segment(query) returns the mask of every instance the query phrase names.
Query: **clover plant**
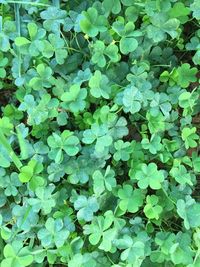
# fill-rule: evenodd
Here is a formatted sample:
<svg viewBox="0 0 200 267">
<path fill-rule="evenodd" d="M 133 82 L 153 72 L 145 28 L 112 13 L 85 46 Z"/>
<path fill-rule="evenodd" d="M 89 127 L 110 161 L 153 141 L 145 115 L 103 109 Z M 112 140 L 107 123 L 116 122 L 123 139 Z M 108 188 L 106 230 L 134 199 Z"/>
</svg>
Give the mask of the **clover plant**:
<svg viewBox="0 0 200 267">
<path fill-rule="evenodd" d="M 78 0 L 74 1 L 60 0 L 31 0 L 22 1 L 0 0 L 0 267 L 45 267 L 49 266 L 90 267 L 200 267 L 200 156 L 199 152 L 200 140 L 200 0 Z"/>
</svg>

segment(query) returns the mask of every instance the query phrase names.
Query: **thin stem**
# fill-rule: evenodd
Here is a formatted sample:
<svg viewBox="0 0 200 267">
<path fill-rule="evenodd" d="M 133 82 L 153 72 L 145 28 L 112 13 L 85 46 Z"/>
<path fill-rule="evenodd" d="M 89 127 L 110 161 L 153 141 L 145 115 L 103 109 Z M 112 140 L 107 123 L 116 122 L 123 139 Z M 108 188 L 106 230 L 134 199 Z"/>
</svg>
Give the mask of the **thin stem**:
<svg viewBox="0 0 200 267">
<path fill-rule="evenodd" d="M 3 18 L 4 17 L 0 16 L 0 32 L 2 32 L 3 26 Z"/>
<path fill-rule="evenodd" d="M 19 11 L 20 7 L 18 3 L 15 3 L 14 5 L 15 15 L 16 27 L 18 35 L 19 36 L 21 36 L 21 32 L 20 17 L 20 13 Z M 18 67 L 18 76 L 21 77 L 21 55 L 20 50 L 21 49 L 17 48 L 18 64 L 19 64 Z"/>
<path fill-rule="evenodd" d="M 162 188 L 162 190 L 168 199 L 175 205 L 176 205 L 175 201 L 172 200 L 168 195 L 164 188 Z"/>
<path fill-rule="evenodd" d="M 5 3 L 7 4 L 11 3 L 16 4 L 22 4 L 26 5 L 39 6 L 48 7 L 51 5 L 41 3 L 33 2 L 19 1 L 15 0 L 15 1 L 10 0 Z"/>
<path fill-rule="evenodd" d="M 8 153 L 13 162 L 19 171 L 22 166 L 22 164 L 18 157 L 13 150 L 7 139 L 3 133 L 4 132 L 0 131 L 0 142 L 4 147 Z"/>
<path fill-rule="evenodd" d="M 20 148 L 21 154 L 22 159 L 27 159 L 28 157 L 28 152 L 26 143 L 24 138 L 23 137 L 21 132 L 17 126 L 16 128 L 17 136 Z"/>
</svg>

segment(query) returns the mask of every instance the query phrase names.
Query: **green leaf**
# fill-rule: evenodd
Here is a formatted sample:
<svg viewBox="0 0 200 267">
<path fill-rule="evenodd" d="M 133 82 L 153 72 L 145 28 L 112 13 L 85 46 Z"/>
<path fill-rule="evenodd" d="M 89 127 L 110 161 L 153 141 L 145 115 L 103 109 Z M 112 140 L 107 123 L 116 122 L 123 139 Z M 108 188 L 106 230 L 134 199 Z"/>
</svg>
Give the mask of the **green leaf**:
<svg viewBox="0 0 200 267">
<path fill-rule="evenodd" d="M 136 39 L 132 37 L 122 37 L 122 39 L 120 41 L 120 52 L 121 50 L 122 54 L 126 54 L 125 55 L 131 52 L 135 51 L 138 46 L 138 43 Z"/>
<path fill-rule="evenodd" d="M 177 18 L 182 22 L 180 23 L 184 23 L 187 22 L 188 18 L 188 15 L 191 13 L 190 8 L 187 7 L 183 4 L 185 3 L 178 2 L 173 5 L 173 8 L 171 8 L 170 13 L 169 12 L 171 18 Z"/>
<path fill-rule="evenodd" d="M 182 64 L 180 67 L 178 67 L 177 71 L 178 75 L 178 79 L 177 84 L 181 86 L 183 88 L 184 88 L 188 87 L 191 82 L 195 82 L 197 80 L 196 75 L 198 71 L 197 68 L 193 67 L 194 68 L 190 68 L 190 65 L 187 63 Z"/>
<path fill-rule="evenodd" d="M 197 142 L 194 140 L 199 140 L 199 136 L 196 133 L 196 127 L 190 128 L 187 127 L 183 128 L 181 136 L 183 140 L 185 143 L 185 145 L 186 149 L 191 148 L 189 147 L 193 148 L 197 146 Z"/>
<path fill-rule="evenodd" d="M 92 177 L 94 181 L 93 185 L 93 189 L 95 194 L 97 197 L 101 195 L 105 190 L 112 191 L 113 188 L 117 186 L 116 185 L 115 172 L 108 166 L 106 169 L 104 176 L 101 171 L 97 170 L 94 172 Z"/>
<path fill-rule="evenodd" d="M 143 101 L 143 97 L 139 90 L 136 87 L 132 86 L 130 87 L 129 87 L 124 90 L 123 97 L 122 101 L 124 106 L 124 110 L 125 112 L 129 112 L 133 114 L 139 111 L 140 111 L 141 107 L 141 102 Z"/>
<path fill-rule="evenodd" d="M 51 149 L 48 155 L 49 155 L 50 158 L 54 159 L 56 163 L 60 163 L 63 161 L 64 151 L 67 155 L 71 156 L 75 156 L 79 151 L 79 146 L 78 148 L 79 143 L 79 139 L 75 136 L 74 137 L 73 133 L 67 130 L 65 130 L 59 135 L 55 133 L 48 137 L 47 141 L 49 146 Z"/>
<path fill-rule="evenodd" d="M 115 146 L 116 152 L 114 154 L 114 158 L 116 161 L 120 161 L 120 160 L 124 161 L 128 161 L 130 157 L 131 151 L 132 153 L 132 148 L 130 143 L 128 142 L 123 142 L 122 140 L 118 140 L 118 141 L 114 143 L 114 148 Z"/>
<path fill-rule="evenodd" d="M 13 129 L 13 124 L 11 123 L 9 118 L 7 117 L 3 117 L 1 118 L 0 119 L 0 129 L 5 135 L 9 135 L 11 130 Z"/>
<path fill-rule="evenodd" d="M 137 171 L 135 175 L 135 179 L 138 180 L 138 185 L 141 189 L 145 189 L 149 186 L 151 188 L 156 190 L 161 188 L 162 183 L 164 180 L 164 175 L 162 170 L 157 170 L 157 166 L 155 163 L 151 163 L 147 165 L 146 164 L 142 164 L 139 171 Z"/>
<path fill-rule="evenodd" d="M 87 95 L 87 90 L 84 88 L 80 88 L 80 86 L 76 84 L 74 85 L 73 85 L 69 88 L 69 92 L 65 92 L 61 95 L 61 99 L 64 103 L 63 102 L 63 107 L 70 110 L 71 112 L 76 113 L 80 111 L 83 111 L 86 105 L 85 99 Z"/>
<path fill-rule="evenodd" d="M 180 217 L 184 219 L 184 225 L 186 229 L 188 229 L 198 227 L 200 226 L 200 216 L 199 218 L 200 212 L 200 204 L 198 203 L 196 203 L 191 199 L 186 202 L 184 200 L 180 199 L 179 199 L 177 203 L 177 211 Z"/>
<path fill-rule="evenodd" d="M 112 14 L 117 14 L 119 13 L 121 9 L 121 5 L 120 0 L 110 0 L 112 1 L 108 0 L 104 0 L 103 2 L 103 6 L 105 10 L 106 11 L 114 13 Z"/>
<path fill-rule="evenodd" d="M 197 19 L 198 21 L 200 18 L 200 4 L 198 0 L 194 0 L 192 4 L 191 2 L 190 8 L 193 12 L 193 17 Z"/>
<path fill-rule="evenodd" d="M 179 184 L 184 184 L 182 185 L 189 184 L 191 187 L 193 184 L 192 178 L 190 174 L 191 173 L 188 173 L 187 169 L 183 166 L 185 165 L 181 165 L 177 167 L 173 167 L 170 172 L 170 173 Z"/>
<path fill-rule="evenodd" d="M 87 11 L 83 11 L 83 19 L 81 19 L 80 24 L 80 26 L 83 32 L 87 34 L 91 37 L 95 37 L 99 32 L 104 32 L 106 31 L 106 27 L 105 26 L 107 22 L 106 18 L 102 15 L 99 15 L 96 9 L 92 7 L 90 7 Z"/>
<path fill-rule="evenodd" d="M 152 196 L 147 196 L 146 202 L 148 203 L 144 206 L 144 212 L 147 218 L 152 219 L 156 219 L 157 221 L 160 217 L 160 213 L 161 214 L 163 209 L 162 206 L 158 205 L 158 200 L 159 200 L 157 196 L 155 195 L 150 195 Z"/>
<path fill-rule="evenodd" d="M 20 47 L 20 46 L 24 46 L 25 45 L 30 44 L 30 42 L 27 38 L 23 37 L 16 37 L 15 40 L 15 44 Z"/>
<path fill-rule="evenodd" d="M 122 211 L 125 212 L 127 211 L 133 213 L 137 212 L 139 209 L 143 204 L 143 202 L 145 195 L 140 189 L 134 189 L 133 191 L 133 187 L 130 185 L 126 184 L 122 188 L 118 190 L 118 196 L 120 199 L 119 206 Z"/>
<path fill-rule="evenodd" d="M 149 153 L 155 154 L 159 151 L 160 151 L 162 147 L 161 140 L 160 136 L 158 135 L 152 135 L 150 140 L 147 138 L 143 138 L 141 143 L 143 148 L 146 149 L 147 149 L 151 152 Z"/>
<path fill-rule="evenodd" d="M 96 124 L 92 124 L 91 129 L 88 129 L 83 132 L 83 137 L 82 139 L 83 143 L 87 144 L 91 144 L 95 142 L 95 149 L 97 153 L 103 153 L 112 143 L 112 137 L 109 133 L 109 131 L 107 125 L 104 124 L 100 125 Z"/>
<path fill-rule="evenodd" d="M 89 225 L 84 226 L 84 233 L 88 235 L 89 233 L 89 241 L 92 245 L 96 245 L 100 242 L 99 248 L 104 250 L 105 251 L 110 251 L 112 246 L 112 242 L 116 236 L 117 230 L 118 229 L 110 228 L 114 220 L 114 217 L 112 212 L 111 211 L 107 211 L 104 215 L 105 216 L 99 216 L 94 218 L 93 222 Z"/>
<path fill-rule="evenodd" d="M 90 78 L 89 82 L 90 92 L 93 97 L 98 98 L 102 97 L 106 99 L 109 99 L 109 95 L 111 90 L 110 86 L 108 85 L 109 81 L 106 75 L 102 75 L 102 73 L 99 70 L 95 71 L 94 75 Z"/>
<path fill-rule="evenodd" d="M 55 220 L 52 218 L 48 218 L 45 224 L 45 228 L 41 228 L 38 232 L 38 237 L 41 241 L 43 247 L 49 247 L 55 244 L 57 248 L 61 247 L 66 241 L 69 235 L 69 231 L 68 230 L 64 228 L 64 225 L 61 219 L 57 219 Z"/>
<path fill-rule="evenodd" d="M 4 249 L 4 253 L 5 259 L 1 262 L 1 266 L 3 267 L 6 266 L 10 267 L 14 266 L 18 266 L 22 267 L 29 266 L 33 261 L 33 257 L 30 252 L 29 253 L 28 247 L 22 247 L 22 243 L 19 241 L 15 241 L 11 244 L 7 244 Z"/>
<path fill-rule="evenodd" d="M 81 195 L 80 195 L 75 202 L 74 205 L 75 210 L 78 210 L 77 215 L 78 220 L 83 220 L 87 222 L 92 220 L 95 212 L 97 212 L 99 208 L 99 204 L 97 202 L 96 198 L 92 197 L 86 198 L 85 196 Z"/>
</svg>

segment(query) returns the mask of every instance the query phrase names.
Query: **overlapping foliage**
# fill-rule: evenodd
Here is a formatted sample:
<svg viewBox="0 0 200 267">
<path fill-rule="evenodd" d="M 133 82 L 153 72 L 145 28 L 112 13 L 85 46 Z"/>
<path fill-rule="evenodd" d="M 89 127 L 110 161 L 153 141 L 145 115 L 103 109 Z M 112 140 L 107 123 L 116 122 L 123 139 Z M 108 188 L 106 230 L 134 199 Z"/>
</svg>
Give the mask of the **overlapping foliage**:
<svg viewBox="0 0 200 267">
<path fill-rule="evenodd" d="M 198 153 L 200 126 L 199 76 L 200 54 L 200 0 L 102 0 L 50 1 L 46 0 L 30 1 L 11 1 L 1 0 L 0 19 L 0 99 L 1 107 L 0 130 L 0 267 L 51 266 L 88 267 L 150 267 L 174 266 L 183 267 L 200 267 L 200 216 L 199 189 L 200 159 Z"/>
</svg>

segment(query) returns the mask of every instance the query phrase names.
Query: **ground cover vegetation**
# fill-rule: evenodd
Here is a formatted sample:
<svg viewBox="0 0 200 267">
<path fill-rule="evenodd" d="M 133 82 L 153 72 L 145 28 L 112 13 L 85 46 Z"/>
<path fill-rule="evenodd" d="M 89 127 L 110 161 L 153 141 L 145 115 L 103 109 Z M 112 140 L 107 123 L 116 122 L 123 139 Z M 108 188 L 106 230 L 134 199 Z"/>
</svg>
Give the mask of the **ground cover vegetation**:
<svg viewBox="0 0 200 267">
<path fill-rule="evenodd" d="M 186 267 L 200 267 L 200 159 L 199 152 L 200 116 L 199 82 L 200 48 L 200 0 L 126 0 L 24 1 L 0 0 L 0 103 L 1 107 L 0 126 L 0 267 L 42 267 L 49 266 L 90 267 Z"/>
</svg>

